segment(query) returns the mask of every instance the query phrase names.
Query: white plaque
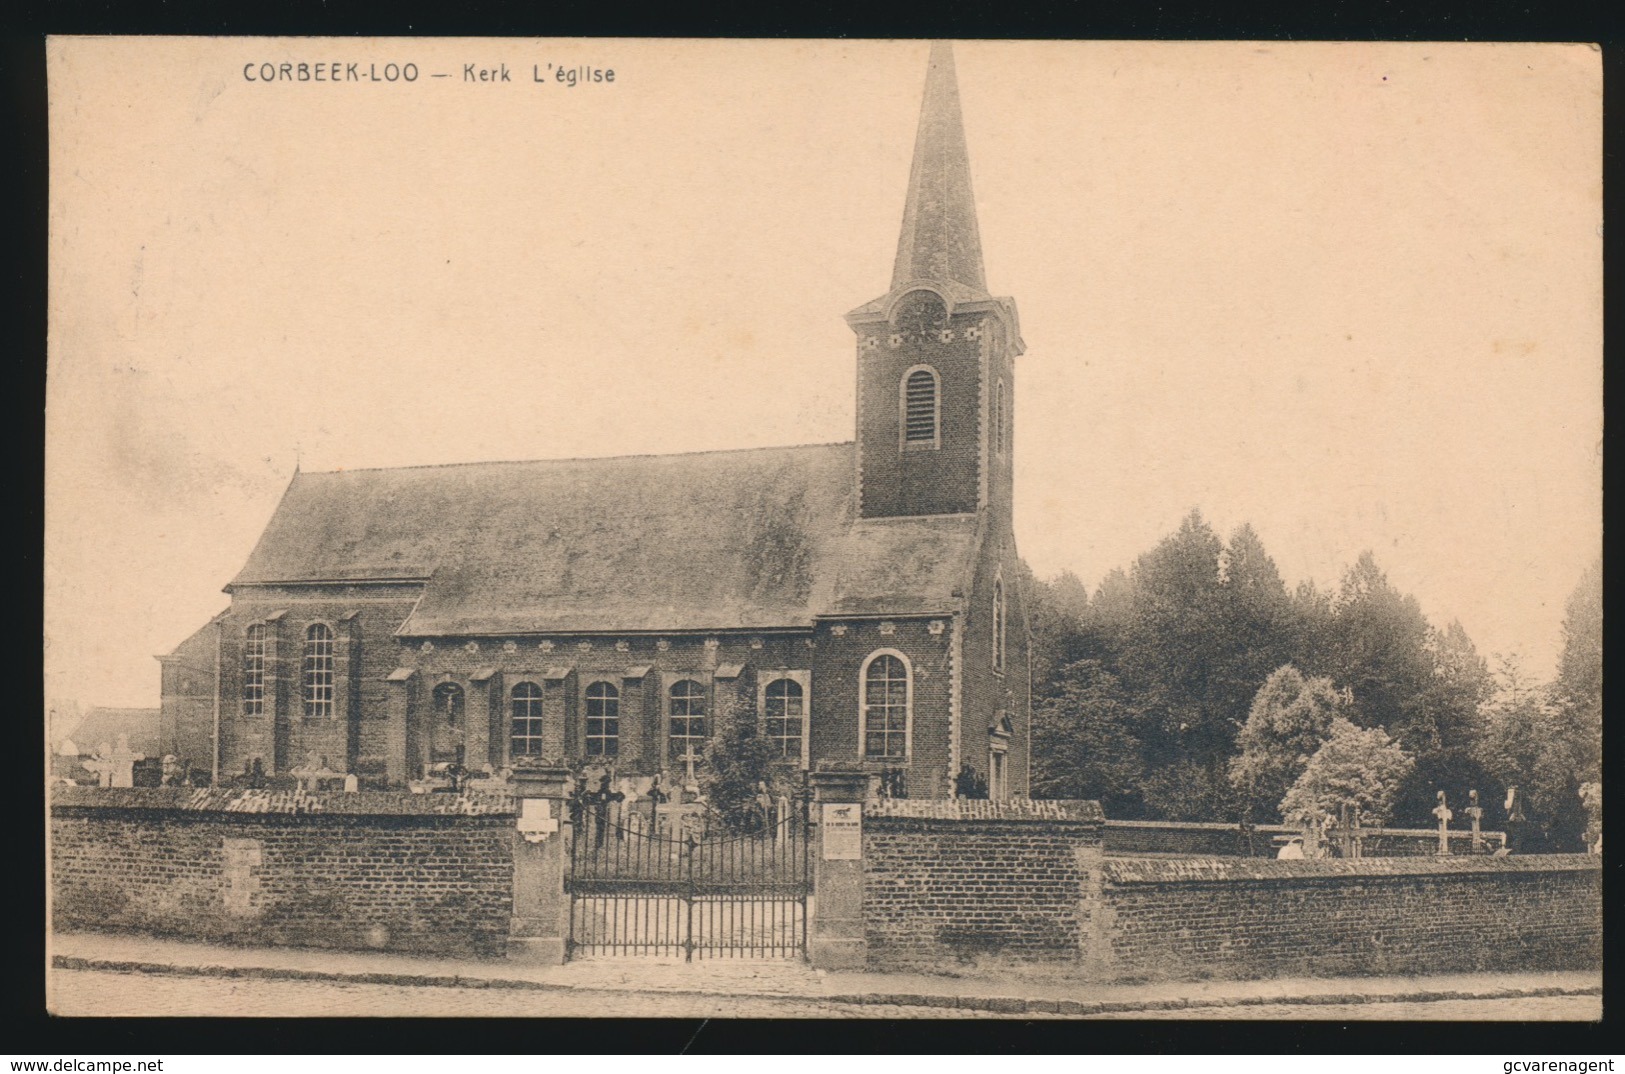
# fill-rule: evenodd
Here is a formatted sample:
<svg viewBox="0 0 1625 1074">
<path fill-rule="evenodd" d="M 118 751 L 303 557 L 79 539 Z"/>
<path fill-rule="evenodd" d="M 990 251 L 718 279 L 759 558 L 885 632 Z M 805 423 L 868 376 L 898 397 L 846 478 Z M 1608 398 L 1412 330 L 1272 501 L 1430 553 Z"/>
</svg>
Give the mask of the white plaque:
<svg viewBox="0 0 1625 1074">
<path fill-rule="evenodd" d="M 824 803 L 822 814 L 822 857 L 826 860 L 860 860 L 862 856 L 862 803 Z"/>
</svg>

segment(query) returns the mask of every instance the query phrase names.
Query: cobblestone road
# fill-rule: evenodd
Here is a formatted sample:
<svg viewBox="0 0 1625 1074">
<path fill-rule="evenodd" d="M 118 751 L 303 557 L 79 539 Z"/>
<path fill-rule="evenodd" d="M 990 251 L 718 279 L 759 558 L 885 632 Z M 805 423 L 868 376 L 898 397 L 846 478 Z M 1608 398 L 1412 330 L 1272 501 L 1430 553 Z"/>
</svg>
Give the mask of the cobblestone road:
<svg viewBox="0 0 1625 1074">
<path fill-rule="evenodd" d="M 1036 1014 L 1014 1015 L 926 1007 L 858 1005 L 784 996 L 745 999 L 644 992 L 573 990 L 525 990 L 396 986 L 241 978 L 192 977 L 58 970 L 51 974 L 50 1009 L 61 1015 L 190 1016 L 399 1016 L 763 1018 L 1043 1018 Z M 1223 1008 L 1193 1008 L 1096 1017 L 1191 1019 L 1234 1018 L 1348 1021 L 1382 1020 L 1595 1020 L 1601 1017 L 1601 996 L 1567 996 L 1512 999 L 1306 1006 L 1285 1004 Z"/>
</svg>

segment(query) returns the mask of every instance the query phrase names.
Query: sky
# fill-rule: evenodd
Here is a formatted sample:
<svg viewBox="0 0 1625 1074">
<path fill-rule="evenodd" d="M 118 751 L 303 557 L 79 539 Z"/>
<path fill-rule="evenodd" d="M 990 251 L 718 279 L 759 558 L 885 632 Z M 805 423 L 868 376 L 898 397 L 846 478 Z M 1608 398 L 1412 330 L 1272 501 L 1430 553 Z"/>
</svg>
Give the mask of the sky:
<svg viewBox="0 0 1625 1074">
<path fill-rule="evenodd" d="M 51 214 L 44 657 L 48 700 L 155 707 L 163 654 L 228 604 L 222 588 L 243 564 L 295 470 L 673 452 L 851 440 L 854 418 L 855 342 L 841 315 L 888 290 L 928 49 L 926 42 L 192 39 L 51 39 Z M 1519 652 L 1538 675 L 1556 665 L 1564 600 L 1601 549 L 1601 62 L 1589 45 L 959 42 L 955 49 L 989 288 L 1017 300 L 1025 343 L 1013 393 L 1017 548 L 1041 577 L 1069 569 L 1091 586 L 1149 549 L 1195 507 L 1223 534 L 1251 522 L 1287 580 L 1330 586 L 1364 549 L 1438 626 L 1458 619 L 1484 654 Z M 244 65 L 334 62 L 359 77 L 414 63 L 416 81 L 249 82 Z M 580 68 L 614 71 L 613 81 L 557 81 Z"/>
</svg>

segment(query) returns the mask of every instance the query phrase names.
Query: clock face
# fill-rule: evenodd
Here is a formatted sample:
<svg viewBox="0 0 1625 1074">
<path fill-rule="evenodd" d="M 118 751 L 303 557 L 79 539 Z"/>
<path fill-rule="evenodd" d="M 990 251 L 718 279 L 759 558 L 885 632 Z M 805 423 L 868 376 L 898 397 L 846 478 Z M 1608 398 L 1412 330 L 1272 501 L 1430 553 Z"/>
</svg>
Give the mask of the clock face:
<svg viewBox="0 0 1625 1074">
<path fill-rule="evenodd" d="M 934 341 L 947 325 L 946 311 L 938 300 L 929 295 L 921 295 L 911 300 L 899 313 L 897 320 L 899 333 L 908 341 Z"/>
</svg>

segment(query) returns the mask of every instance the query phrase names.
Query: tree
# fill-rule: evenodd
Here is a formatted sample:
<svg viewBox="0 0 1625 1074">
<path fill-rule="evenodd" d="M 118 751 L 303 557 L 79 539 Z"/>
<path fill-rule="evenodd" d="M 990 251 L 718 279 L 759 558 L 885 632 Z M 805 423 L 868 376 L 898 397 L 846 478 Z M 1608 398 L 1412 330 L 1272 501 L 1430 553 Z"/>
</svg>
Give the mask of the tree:
<svg viewBox="0 0 1625 1074">
<path fill-rule="evenodd" d="M 1477 745 L 1479 763 L 1498 780 L 1501 789 L 1517 785 L 1526 804 L 1528 818 L 1539 827 L 1554 850 L 1584 850 L 1585 811 L 1579 795 L 1580 785 L 1597 777 L 1599 742 L 1591 727 L 1574 719 L 1553 684 L 1539 682 L 1525 672 L 1516 657 L 1499 656 L 1494 697 L 1482 707 Z"/>
<path fill-rule="evenodd" d="M 1279 805 L 1281 815 L 1294 822 L 1312 821 L 1319 816 L 1338 814 L 1344 804 L 1359 808 L 1363 820 L 1381 824 L 1388 818 L 1395 794 L 1415 762 L 1381 727 L 1362 729 L 1343 717 L 1334 718 L 1326 741 L 1321 745 Z"/>
<path fill-rule="evenodd" d="M 1466 801 L 1470 789 L 1488 793 L 1494 781 L 1480 763 L 1475 746 L 1479 709 L 1492 693 L 1493 681 L 1486 663 L 1458 621 L 1443 630 L 1430 629 L 1424 649 L 1433 671 L 1411 728 L 1411 745 L 1418 764 L 1396 798 L 1395 813 L 1405 823 L 1427 825 L 1439 791 L 1444 790 L 1450 803 Z"/>
<path fill-rule="evenodd" d="M 1595 707 L 1600 713 L 1602 681 L 1602 564 L 1600 559 L 1586 570 L 1566 603 L 1563 627 L 1563 645 L 1557 677 L 1559 701 L 1572 710 Z"/>
<path fill-rule="evenodd" d="M 1049 581 L 1037 579 L 1023 560 L 1019 568 L 1032 636 L 1032 673 L 1035 689 L 1041 689 L 1053 680 L 1061 668 L 1080 657 L 1082 621 L 1087 614 L 1089 599 L 1087 590 L 1074 573 L 1064 572 Z"/>
<path fill-rule="evenodd" d="M 1117 678 L 1092 659 L 1072 663 L 1062 670 L 1049 693 L 1038 700 L 1034 713 L 1033 795 L 1037 798 L 1098 799 L 1109 816 L 1122 817 L 1139 815 L 1140 744 L 1129 728 L 1126 700 Z"/>
<path fill-rule="evenodd" d="M 1244 523 L 1234 531 L 1221 557 L 1221 575 L 1219 619 L 1224 643 L 1214 650 L 1208 681 L 1209 703 L 1215 714 L 1218 734 L 1215 749 L 1222 740 L 1226 756 L 1235 752 L 1235 737 L 1247 719 L 1258 692 L 1273 672 L 1289 661 L 1294 637 L 1290 599 L 1276 566 L 1252 527 Z"/>
<path fill-rule="evenodd" d="M 1431 630 L 1415 599 L 1394 589 L 1368 550 L 1346 571 L 1332 607 L 1332 652 L 1334 681 L 1352 690 L 1362 726 L 1388 728 L 1412 753 L 1427 744 L 1415 738 L 1426 692 L 1432 681 L 1432 665 L 1425 650 Z"/>
<path fill-rule="evenodd" d="M 751 829 L 759 818 L 756 801 L 760 785 L 765 783 L 773 794 L 784 793 L 788 788 L 779 750 L 774 743 L 758 736 L 754 706 L 738 703 L 721 715 L 720 725 L 709 743 L 697 777 L 706 800 L 728 828 L 738 831 Z"/>
<path fill-rule="evenodd" d="M 1257 693 L 1237 742 L 1242 752 L 1230 762 L 1231 782 L 1256 809 L 1274 814 L 1278 804 L 1305 769 L 1328 736 L 1333 720 L 1345 711 L 1344 698 L 1326 677 L 1306 678 L 1289 663 L 1274 671 Z"/>
<path fill-rule="evenodd" d="M 1121 677 L 1137 703 L 1148 765 L 1159 769 L 1181 760 L 1213 761 L 1214 755 L 1227 756 L 1230 735 L 1222 725 L 1224 717 L 1209 706 L 1209 673 L 1216 665 L 1216 651 L 1225 643 L 1219 611 L 1222 543 L 1198 511 L 1191 511 L 1176 531 L 1138 559 L 1132 574 L 1132 606 L 1119 665 Z"/>
</svg>

